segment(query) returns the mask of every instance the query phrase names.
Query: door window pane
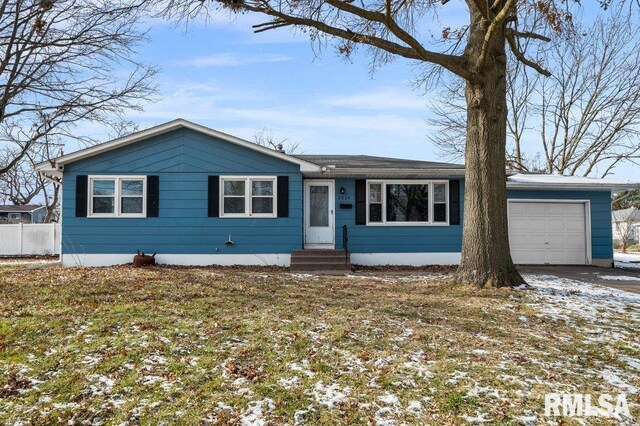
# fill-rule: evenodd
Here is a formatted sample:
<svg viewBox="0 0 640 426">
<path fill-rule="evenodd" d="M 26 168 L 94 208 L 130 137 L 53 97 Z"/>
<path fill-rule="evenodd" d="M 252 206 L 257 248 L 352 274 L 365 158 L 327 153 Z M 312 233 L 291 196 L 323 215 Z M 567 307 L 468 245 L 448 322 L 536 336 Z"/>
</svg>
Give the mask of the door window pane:
<svg viewBox="0 0 640 426">
<path fill-rule="evenodd" d="M 389 222 L 429 222 L 429 184 L 387 184 L 386 189 L 386 220 Z"/>
<path fill-rule="evenodd" d="M 328 210 L 329 204 L 329 186 L 310 186 L 310 226 L 315 227 L 324 227 L 329 226 L 329 214 Z"/>
</svg>

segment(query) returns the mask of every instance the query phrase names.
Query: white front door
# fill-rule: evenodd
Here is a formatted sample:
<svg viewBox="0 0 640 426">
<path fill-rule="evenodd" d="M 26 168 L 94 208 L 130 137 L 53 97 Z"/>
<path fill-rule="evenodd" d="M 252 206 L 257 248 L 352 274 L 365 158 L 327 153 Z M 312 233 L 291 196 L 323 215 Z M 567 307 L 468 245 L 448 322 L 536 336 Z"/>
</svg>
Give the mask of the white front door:
<svg viewBox="0 0 640 426">
<path fill-rule="evenodd" d="M 322 180 L 305 180 L 304 200 L 305 206 L 305 248 L 335 248 L 335 190 L 334 181 Z"/>
</svg>

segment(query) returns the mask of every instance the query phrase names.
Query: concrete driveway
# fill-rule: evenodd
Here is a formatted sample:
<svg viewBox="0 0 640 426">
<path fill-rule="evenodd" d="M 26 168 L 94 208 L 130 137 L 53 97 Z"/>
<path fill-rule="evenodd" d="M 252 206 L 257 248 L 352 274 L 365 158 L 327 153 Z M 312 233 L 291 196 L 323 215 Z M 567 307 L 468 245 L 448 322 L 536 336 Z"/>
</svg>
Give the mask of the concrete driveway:
<svg viewBox="0 0 640 426">
<path fill-rule="evenodd" d="M 529 274 L 553 275 L 564 278 L 582 281 L 594 284 L 606 286 L 625 291 L 640 294 L 640 271 L 636 270 L 631 270 L 585 266 L 523 266 L 518 267 L 521 273 Z"/>
</svg>

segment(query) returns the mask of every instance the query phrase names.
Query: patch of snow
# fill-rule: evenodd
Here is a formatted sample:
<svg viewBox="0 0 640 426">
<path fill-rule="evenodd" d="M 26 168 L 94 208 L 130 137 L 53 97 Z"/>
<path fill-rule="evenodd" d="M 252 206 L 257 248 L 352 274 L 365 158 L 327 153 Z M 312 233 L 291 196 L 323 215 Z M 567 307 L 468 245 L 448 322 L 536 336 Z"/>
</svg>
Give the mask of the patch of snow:
<svg viewBox="0 0 640 426">
<path fill-rule="evenodd" d="M 312 392 L 315 399 L 319 404 L 331 409 L 336 407 L 346 400 L 351 391 L 350 387 L 341 388 L 338 384 L 325 385 L 321 380 L 320 382 L 316 383 Z"/>
<path fill-rule="evenodd" d="M 601 376 L 605 381 L 618 388 L 621 389 L 630 394 L 634 394 L 639 393 L 640 389 L 628 383 L 621 378 L 620 379 L 619 373 L 610 369 L 605 369 L 607 370 L 602 371 Z"/>
<path fill-rule="evenodd" d="M 293 371 L 301 372 L 310 378 L 314 377 L 315 373 L 309 370 L 310 365 L 308 360 L 304 359 L 303 359 L 300 364 L 296 363 L 293 363 L 289 364 L 289 368 Z"/>
<path fill-rule="evenodd" d="M 489 417 L 488 413 L 477 413 L 475 417 L 469 416 L 465 416 L 465 420 L 470 423 L 478 424 L 479 423 L 488 423 L 493 421 L 493 419 L 489 418 Z"/>
<path fill-rule="evenodd" d="M 629 366 L 634 369 L 640 371 L 640 359 L 630 357 L 626 356 L 622 356 L 621 358 L 620 356 L 620 360 L 624 362 Z"/>
<path fill-rule="evenodd" d="M 640 253 L 614 253 L 614 266 L 617 268 L 634 269 L 640 270 Z"/>
<path fill-rule="evenodd" d="M 143 363 L 148 364 L 150 364 L 163 365 L 167 363 L 167 361 L 165 357 L 158 355 L 151 355 L 151 356 L 143 360 Z"/>
<path fill-rule="evenodd" d="M 81 362 L 86 365 L 90 366 L 94 366 L 98 364 L 102 360 L 102 356 L 98 355 L 86 355 Z"/>
<path fill-rule="evenodd" d="M 402 334 L 393 338 L 393 341 L 400 342 L 407 340 L 410 336 L 411 337 L 414 333 L 413 329 L 409 328 L 405 328 L 402 332 Z"/>
<path fill-rule="evenodd" d="M 380 396 L 378 396 L 377 400 L 387 405 L 396 406 L 400 404 L 399 398 L 395 395 L 389 392 L 385 394 Z"/>
<path fill-rule="evenodd" d="M 410 413 L 417 415 L 422 414 L 423 410 L 423 406 L 421 402 L 420 401 L 412 400 L 408 405 L 406 410 Z"/>
<path fill-rule="evenodd" d="M 115 384 L 114 380 L 106 376 L 96 374 L 88 375 L 88 379 L 95 383 L 90 385 L 90 388 L 92 396 L 101 396 L 107 394 L 111 392 Z"/>
<path fill-rule="evenodd" d="M 248 403 L 248 406 L 241 416 L 240 423 L 243 426 L 262 426 L 268 423 L 264 420 L 264 414 L 271 412 L 276 408 L 273 400 L 269 398 L 266 398 L 258 401 L 252 401 Z"/>
<path fill-rule="evenodd" d="M 611 275 L 598 275 L 598 278 L 605 280 L 620 281 L 640 281 L 640 277 L 625 276 Z"/>
<path fill-rule="evenodd" d="M 456 370 L 452 374 L 446 383 L 450 384 L 454 384 L 458 383 L 458 381 L 467 377 L 469 373 L 465 372 Z"/>
<path fill-rule="evenodd" d="M 293 377 L 289 379 L 283 378 L 281 378 L 278 382 L 279 385 L 286 389 L 290 389 L 300 383 L 300 378 L 296 376 Z"/>
</svg>

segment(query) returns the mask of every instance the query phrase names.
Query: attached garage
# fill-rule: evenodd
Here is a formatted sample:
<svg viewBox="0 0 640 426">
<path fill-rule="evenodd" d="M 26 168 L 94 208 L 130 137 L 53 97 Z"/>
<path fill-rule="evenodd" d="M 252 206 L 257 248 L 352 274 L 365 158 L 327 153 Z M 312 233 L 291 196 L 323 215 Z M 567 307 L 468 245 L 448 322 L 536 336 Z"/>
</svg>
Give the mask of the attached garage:
<svg viewBox="0 0 640 426">
<path fill-rule="evenodd" d="M 591 263 L 589 201 L 575 200 L 516 200 L 511 199 L 508 204 L 509 218 L 509 234 L 512 258 L 516 264 L 582 265 Z"/>
</svg>

